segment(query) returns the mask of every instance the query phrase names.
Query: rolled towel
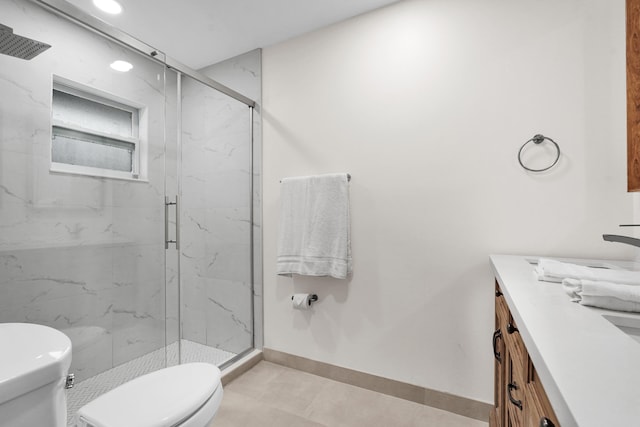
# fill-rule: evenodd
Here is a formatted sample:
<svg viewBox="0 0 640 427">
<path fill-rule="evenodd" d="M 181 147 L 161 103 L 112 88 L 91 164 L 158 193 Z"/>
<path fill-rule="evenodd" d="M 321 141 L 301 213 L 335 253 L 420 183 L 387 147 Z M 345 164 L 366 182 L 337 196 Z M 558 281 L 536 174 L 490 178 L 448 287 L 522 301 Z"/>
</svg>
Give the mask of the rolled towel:
<svg viewBox="0 0 640 427">
<path fill-rule="evenodd" d="M 634 312 L 640 312 L 640 286 L 589 280 L 571 279 L 566 279 L 562 281 L 564 289 L 574 302 L 578 302 L 582 305 L 597 307 L 619 311 Z"/>
<path fill-rule="evenodd" d="M 561 262 L 555 260 L 540 258 L 535 271 L 539 280 L 560 283 L 565 279 L 580 279 L 606 282 L 629 285 L 640 285 L 640 272 L 634 271 L 606 269 L 607 268 L 597 268 Z"/>
</svg>

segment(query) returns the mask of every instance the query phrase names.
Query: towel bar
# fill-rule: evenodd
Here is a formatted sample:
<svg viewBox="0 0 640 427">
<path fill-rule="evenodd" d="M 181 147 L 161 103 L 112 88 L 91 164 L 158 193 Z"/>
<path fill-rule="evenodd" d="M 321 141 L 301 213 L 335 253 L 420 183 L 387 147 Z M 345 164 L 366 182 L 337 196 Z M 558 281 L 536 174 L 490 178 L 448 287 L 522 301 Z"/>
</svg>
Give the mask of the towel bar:
<svg viewBox="0 0 640 427">
<path fill-rule="evenodd" d="M 528 171 L 533 172 L 542 172 L 546 171 L 550 169 L 557 164 L 561 154 L 560 148 L 558 144 L 552 139 L 540 134 L 535 135 L 521 146 L 518 152 L 518 160 L 521 167 Z M 538 169 L 534 169 L 527 166 L 523 163 L 522 158 L 522 154 L 523 150 L 528 143 L 532 142 L 536 145 L 538 145 L 545 141 L 546 140 L 551 142 L 555 148 L 556 154 L 554 161 L 549 166 L 542 168 Z"/>
</svg>

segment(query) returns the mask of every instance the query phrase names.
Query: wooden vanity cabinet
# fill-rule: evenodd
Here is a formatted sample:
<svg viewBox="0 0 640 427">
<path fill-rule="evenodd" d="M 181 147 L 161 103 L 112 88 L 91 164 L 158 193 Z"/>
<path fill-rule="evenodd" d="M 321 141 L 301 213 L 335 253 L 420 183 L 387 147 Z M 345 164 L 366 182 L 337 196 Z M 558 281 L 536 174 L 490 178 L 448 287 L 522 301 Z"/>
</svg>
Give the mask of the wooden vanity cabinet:
<svg viewBox="0 0 640 427">
<path fill-rule="evenodd" d="M 506 348 L 504 340 L 504 330 L 508 317 L 508 310 L 501 291 L 496 283 L 495 293 L 496 297 L 495 304 L 495 328 L 493 336 L 494 368 L 494 384 L 505 384 L 506 370 Z M 505 395 L 502 391 L 502 387 L 494 386 L 494 408 L 490 414 L 490 425 L 502 427 L 505 416 L 505 410 L 506 406 L 504 401 Z"/>
<path fill-rule="evenodd" d="M 493 337 L 494 365 L 494 407 L 490 414 L 489 427 L 560 427 L 532 362 L 529 357 L 527 350 L 498 283 L 495 283 L 495 329 Z"/>
<path fill-rule="evenodd" d="M 525 399 L 528 403 L 524 414 L 525 422 L 525 426 L 540 427 L 547 427 L 560 426 L 546 394 L 533 364 L 529 357 L 529 377 L 525 391 Z"/>
<path fill-rule="evenodd" d="M 640 191 L 640 0 L 626 0 L 626 69 L 627 91 L 627 169 L 628 191 L 633 192 Z"/>
</svg>

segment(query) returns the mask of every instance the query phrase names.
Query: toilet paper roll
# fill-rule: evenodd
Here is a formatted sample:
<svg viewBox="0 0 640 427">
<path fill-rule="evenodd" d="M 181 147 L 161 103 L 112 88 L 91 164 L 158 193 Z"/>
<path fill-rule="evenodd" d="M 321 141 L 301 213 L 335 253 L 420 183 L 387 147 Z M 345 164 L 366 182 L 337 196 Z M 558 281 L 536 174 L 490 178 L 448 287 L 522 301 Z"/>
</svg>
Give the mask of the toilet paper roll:
<svg viewBox="0 0 640 427">
<path fill-rule="evenodd" d="M 311 294 L 299 293 L 292 296 L 292 304 L 294 309 L 302 310 L 306 310 L 310 309 L 311 305 L 311 298 L 312 298 Z"/>
</svg>

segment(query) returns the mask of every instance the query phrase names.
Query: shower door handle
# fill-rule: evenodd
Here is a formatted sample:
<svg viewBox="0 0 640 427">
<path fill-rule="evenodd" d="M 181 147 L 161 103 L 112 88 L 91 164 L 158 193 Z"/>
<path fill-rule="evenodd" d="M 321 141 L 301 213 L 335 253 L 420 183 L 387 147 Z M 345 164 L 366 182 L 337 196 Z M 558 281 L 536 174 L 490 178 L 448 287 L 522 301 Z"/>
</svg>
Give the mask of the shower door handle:
<svg viewBox="0 0 640 427">
<path fill-rule="evenodd" d="M 175 206 L 176 212 L 175 216 L 176 220 L 175 233 L 175 246 L 176 250 L 180 250 L 180 214 L 179 197 L 180 196 L 176 195 L 175 202 Z"/>
<path fill-rule="evenodd" d="M 180 230 L 179 223 L 180 225 L 179 216 L 180 218 L 179 209 L 179 197 L 176 195 L 175 201 L 171 202 L 167 196 L 165 196 L 165 249 L 168 249 L 170 243 L 174 243 L 176 250 L 179 250 L 180 234 Z M 169 206 L 171 206 L 174 205 L 176 210 L 175 219 L 176 223 L 175 236 L 175 240 L 169 240 Z"/>
</svg>

